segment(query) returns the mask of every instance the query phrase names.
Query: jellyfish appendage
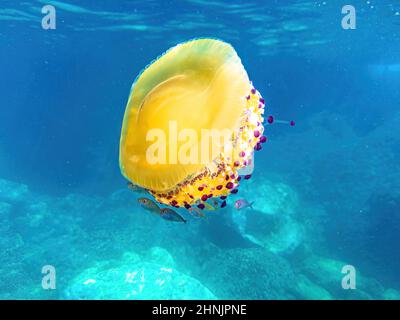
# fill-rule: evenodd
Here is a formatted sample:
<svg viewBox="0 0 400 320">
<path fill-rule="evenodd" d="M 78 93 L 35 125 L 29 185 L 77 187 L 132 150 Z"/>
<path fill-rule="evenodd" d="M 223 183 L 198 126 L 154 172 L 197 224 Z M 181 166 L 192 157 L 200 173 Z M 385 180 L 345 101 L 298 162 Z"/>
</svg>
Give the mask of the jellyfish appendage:
<svg viewBox="0 0 400 320">
<path fill-rule="evenodd" d="M 275 117 L 271 115 L 270 114 L 267 118 L 267 122 L 270 124 L 286 124 L 291 126 L 295 126 L 295 121 L 293 120 L 287 120 L 275 119 Z"/>
</svg>

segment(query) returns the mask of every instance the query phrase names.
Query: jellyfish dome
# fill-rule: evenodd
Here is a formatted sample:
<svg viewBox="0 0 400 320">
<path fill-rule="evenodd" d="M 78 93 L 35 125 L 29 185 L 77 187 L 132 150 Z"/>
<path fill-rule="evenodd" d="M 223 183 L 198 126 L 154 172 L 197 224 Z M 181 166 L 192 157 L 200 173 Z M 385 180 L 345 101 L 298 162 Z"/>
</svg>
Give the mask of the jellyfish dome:
<svg viewBox="0 0 400 320">
<path fill-rule="evenodd" d="M 253 152 L 262 148 L 260 143 L 265 141 L 263 124 L 264 101 L 259 93 L 252 85 L 238 55 L 230 44 L 214 39 L 196 39 L 178 45 L 168 50 L 144 69 L 133 84 L 126 107 L 122 126 L 120 142 L 120 168 L 122 173 L 129 181 L 149 191 L 158 202 L 171 206 L 189 208 L 194 205 L 204 208 L 204 203 L 215 197 L 222 199 L 222 207 L 226 204 L 224 200 L 230 193 L 236 193 L 243 173 L 247 179 L 253 164 Z"/>
</svg>

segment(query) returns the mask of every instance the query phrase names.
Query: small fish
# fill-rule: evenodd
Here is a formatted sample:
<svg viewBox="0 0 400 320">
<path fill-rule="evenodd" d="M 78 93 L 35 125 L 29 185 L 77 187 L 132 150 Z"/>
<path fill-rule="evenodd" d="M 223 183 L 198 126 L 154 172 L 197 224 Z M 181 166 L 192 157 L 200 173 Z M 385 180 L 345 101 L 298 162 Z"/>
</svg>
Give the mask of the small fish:
<svg viewBox="0 0 400 320">
<path fill-rule="evenodd" d="M 147 193 L 147 190 L 138 186 L 138 185 L 133 184 L 132 182 L 128 182 L 127 185 L 129 189 L 137 193 Z"/>
<path fill-rule="evenodd" d="M 240 210 L 245 208 L 249 208 L 253 209 L 252 205 L 253 205 L 254 202 L 248 202 L 248 201 L 244 199 L 240 199 L 234 202 L 236 203 L 234 205 L 237 210 Z"/>
<path fill-rule="evenodd" d="M 188 209 L 189 213 L 194 217 L 199 217 L 204 218 L 205 216 L 205 215 L 201 210 L 197 208 L 192 207 Z"/>
<path fill-rule="evenodd" d="M 153 200 L 146 198 L 142 197 L 138 199 L 138 201 L 142 208 L 143 208 L 146 210 L 156 214 L 160 214 L 160 208 Z"/>
<path fill-rule="evenodd" d="M 178 222 L 182 222 L 186 223 L 186 220 L 180 215 L 173 210 L 169 208 L 164 208 L 160 210 L 160 214 L 162 218 L 169 221 Z"/>
<path fill-rule="evenodd" d="M 218 200 L 216 199 L 212 199 L 212 201 L 211 201 L 213 206 L 216 208 L 220 207 L 220 204 Z"/>
</svg>

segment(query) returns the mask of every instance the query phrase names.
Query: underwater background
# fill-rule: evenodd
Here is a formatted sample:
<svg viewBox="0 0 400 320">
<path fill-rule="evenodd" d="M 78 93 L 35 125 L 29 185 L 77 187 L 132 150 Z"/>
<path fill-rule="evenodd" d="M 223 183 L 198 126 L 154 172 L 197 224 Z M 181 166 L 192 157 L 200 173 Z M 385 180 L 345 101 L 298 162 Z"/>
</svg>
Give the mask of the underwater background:
<svg viewBox="0 0 400 320">
<path fill-rule="evenodd" d="M 152 1 L 18 1 L 0 0 L 0 299 L 400 299 L 400 2 L 396 0 L 306 1 L 285 0 L 243 1 L 200 0 Z M 118 153 L 121 124 L 130 88 L 137 74 L 150 62 L 170 47 L 196 37 L 219 38 L 233 45 L 255 86 L 266 100 L 267 112 L 280 119 L 295 120 L 297 126 L 265 125 L 268 141 L 256 156 L 253 176 L 228 203 L 228 207 L 207 213 L 207 217 L 197 219 L 179 211 L 189 222 L 185 224 L 171 223 L 146 212 L 137 204 L 138 195 L 128 189 L 119 169 Z M 55 30 L 42 30 L 42 6 L 52 4 L 57 12 Z M 342 28 L 342 7 L 349 3 L 356 9 L 357 25 L 355 30 Z M 46 265 L 56 267 L 56 290 L 43 290 L 41 268 Z M 356 271 L 356 290 L 343 290 L 342 285 L 342 267 L 352 264 Z M 235 210 L 233 203 L 241 198 L 254 202 L 253 209 Z"/>
</svg>

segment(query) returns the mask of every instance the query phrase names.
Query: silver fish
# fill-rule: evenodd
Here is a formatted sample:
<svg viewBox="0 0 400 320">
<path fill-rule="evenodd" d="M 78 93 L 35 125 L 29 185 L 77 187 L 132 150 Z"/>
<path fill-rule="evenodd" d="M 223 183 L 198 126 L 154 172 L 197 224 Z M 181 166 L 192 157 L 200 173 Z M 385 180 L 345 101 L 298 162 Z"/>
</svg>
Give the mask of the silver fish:
<svg viewBox="0 0 400 320">
<path fill-rule="evenodd" d="M 188 211 L 193 217 L 200 218 L 198 217 L 203 218 L 205 217 L 205 215 L 202 211 L 201 209 L 192 207 L 188 209 Z"/>
<path fill-rule="evenodd" d="M 249 202 L 245 199 L 240 199 L 234 202 L 236 203 L 234 205 L 237 210 L 240 210 L 245 208 L 249 208 L 253 209 L 253 207 L 252 206 L 254 202 Z"/>
<path fill-rule="evenodd" d="M 169 221 L 178 222 L 182 222 L 186 223 L 186 220 L 180 215 L 173 210 L 169 208 L 164 208 L 160 210 L 160 214 L 162 218 Z"/>
<path fill-rule="evenodd" d="M 138 185 L 133 184 L 132 182 L 128 182 L 127 185 L 129 189 L 137 193 L 139 193 L 143 194 L 147 193 L 147 190 L 138 186 Z"/>
<path fill-rule="evenodd" d="M 143 208 L 148 211 L 149 211 L 158 215 L 160 214 L 160 208 L 152 199 L 142 197 L 138 199 L 138 201 L 142 208 Z"/>
</svg>

